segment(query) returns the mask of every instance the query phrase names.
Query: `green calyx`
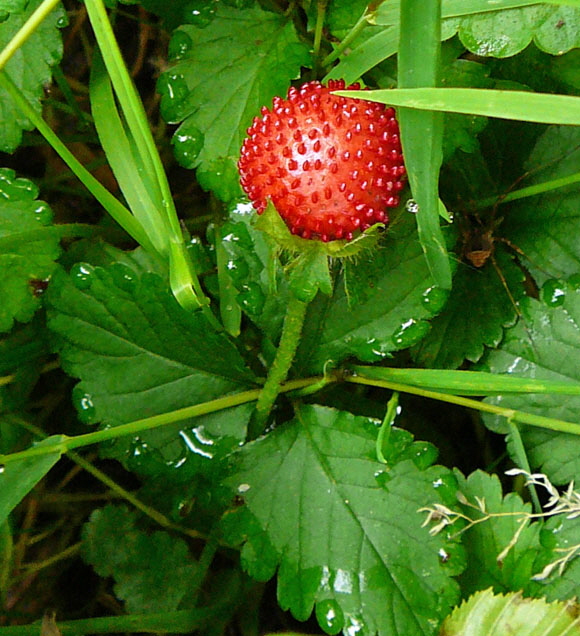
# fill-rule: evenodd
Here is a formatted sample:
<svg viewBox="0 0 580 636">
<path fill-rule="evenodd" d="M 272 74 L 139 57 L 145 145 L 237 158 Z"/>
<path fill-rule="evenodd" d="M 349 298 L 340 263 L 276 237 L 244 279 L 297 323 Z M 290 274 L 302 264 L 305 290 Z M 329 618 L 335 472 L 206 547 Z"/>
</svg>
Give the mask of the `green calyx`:
<svg viewBox="0 0 580 636">
<path fill-rule="evenodd" d="M 363 250 L 375 247 L 384 229 L 385 225 L 381 223 L 376 223 L 351 241 L 337 240 L 327 242 L 311 239 L 306 239 L 293 235 L 270 200 L 265 210 L 261 215 L 256 217 L 256 227 L 267 234 L 273 241 L 277 249 L 292 255 L 287 265 L 289 284 L 295 296 L 304 302 L 308 302 L 314 298 L 319 289 L 324 294 L 331 294 L 333 288 L 330 270 L 330 259 L 353 258 Z"/>
</svg>

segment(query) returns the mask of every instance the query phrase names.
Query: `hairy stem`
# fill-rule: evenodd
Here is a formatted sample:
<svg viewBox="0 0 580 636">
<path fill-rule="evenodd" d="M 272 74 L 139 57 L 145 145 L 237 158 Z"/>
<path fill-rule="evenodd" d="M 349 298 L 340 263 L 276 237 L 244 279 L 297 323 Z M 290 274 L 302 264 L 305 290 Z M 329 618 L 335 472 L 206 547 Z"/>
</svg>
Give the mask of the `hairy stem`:
<svg viewBox="0 0 580 636">
<path fill-rule="evenodd" d="M 263 432 L 273 405 L 281 389 L 281 385 L 285 381 L 295 355 L 299 342 L 308 303 L 301 301 L 292 295 L 289 302 L 279 345 L 276 356 L 256 405 L 255 415 L 249 427 L 249 439 L 255 439 Z"/>
</svg>

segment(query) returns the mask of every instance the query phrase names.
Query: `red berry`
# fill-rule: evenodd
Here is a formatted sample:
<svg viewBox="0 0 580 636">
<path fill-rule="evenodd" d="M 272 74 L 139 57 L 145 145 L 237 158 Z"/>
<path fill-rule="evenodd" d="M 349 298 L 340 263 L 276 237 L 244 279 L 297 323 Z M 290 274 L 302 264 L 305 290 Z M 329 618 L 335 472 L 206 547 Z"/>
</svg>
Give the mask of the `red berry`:
<svg viewBox="0 0 580 636">
<path fill-rule="evenodd" d="M 346 89 L 344 82 L 331 80 L 326 88 L 314 80 L 298 88 L 290 88 L 286 99 L 274 97 L 272 109 L 262 108 L 262 117 L 254 119 L 241 150 L 241 157 L 238 164 L 242 186 L 258 213 L 263 213 L 270 198 L 293 234 L 323 241 L 342 239 L 350 240 L 355 232 L 364 230 L 378 222 L 387 223 L 386 207 L 397 207 L 405 173 L 395 111 L 378 103 L 332 95 L 331 91 Z M 353 84 L 345 90 L 360 89 L 359 84 Z"/>
</svg>

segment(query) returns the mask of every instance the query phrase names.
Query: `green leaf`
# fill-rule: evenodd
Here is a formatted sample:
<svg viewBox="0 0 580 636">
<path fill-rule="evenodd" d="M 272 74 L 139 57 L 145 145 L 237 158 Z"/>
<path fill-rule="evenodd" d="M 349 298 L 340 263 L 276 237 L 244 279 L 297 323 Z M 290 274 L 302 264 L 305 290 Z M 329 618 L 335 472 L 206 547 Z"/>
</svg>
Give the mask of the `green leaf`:
<svg viewBox="0 0 580 636">
<path fill-rule="evenodd" d="M 490 260 L 480 269 L 466 263 L 461 263 L 455 276 L 452 290 L 444 310 L 431 321 L 432 329 L 413 351 L 414 360 L 421 366 L 440 368 L 458 368 L 466 359 L 472 362 L 478 362 L 487 347 L 496 347 L 501 341 L 505 328 L 513 325 L 517 317 L 517 310 L 511 299 L 517 300 L 524 295 L 524 275 L 511 256 L 501 247 L 496 249 L 494 257 L 497 267 Z M 512 297 L 508 295 L 504 282 Z"/>
<path fill-rule="evenodd" d="M 372 362 L 385 358 L 392 352 L 409 347 L 423 338 L 429 329 L 428 321 L 442 309 L 445 296 L 443 290 L 431 291 L 434 286 L 417 235 L 416 224 L 412 215 L 403 212 L 390 226 L 384 241 L 375 248 L 359 255 L 355 266 L 349 264 L 347 271 L 347 289 L 339 278 L 332 298 L 318 297 L 309 308 L 297 360 L 298 366 L 313 372 L 320 372 L 329 360 L 336 364 L 352 355 L 363 361 Z M 438 294 L 443 302 L 431 302 Z"/>
<path fill-rule="evenodd" d="M 551 7 L 539 4 L 538 5 L 469 16 L 460 20 L 458 34 L 466 48 L 477 55 L 503 58 L 513 56 L 527 47 L 532 39 L 541 50 L 554 55 L 560 55 L 580 45 L 580 9 L 569 7 Z"/>
<path fill-rule="evenodd" d="M 512 492 L 503 497 L 501 484 L 497 476 L 477 471 L 466 478 L 456 469 L 455 474 L 458 480 L 459 490 L 469 504 L 458 504 L 454 507 L 474 521 L 482 520 L 487 514 L 497 515 L 478 523 L 462 533 L 462 543 L 466 551 L 467 565 L 459 580 L 463 594 L 470 595 L 483 588 L 492 587 L 496 593 L 522 590 L 528 594 L 537 593 L 539 585 L 531 580 L 538 570 L 537 565 L 539 554 L 547 550 L 541 545 L 540 538 L 541 523 L 532 523 L 524 518 L 531 513 L 531 505 L 523 502 L 518 494 Z M 518 532 L 517 540 L 505 556 L 501 553 L 508 547 Z M 520 524 L 523 520 L 525 528 L 520 532 Z M 483 501 L 484 511 L 478 505 Z"/>
<path fill-rule="evenodd" d="M 316 603 L 316 615 L 322 628 L 330 634 L 353 631 L 362 636 L 376 634 L 393 636 L 434 634 L 438 622 L 457 597 L 457 587 L 437 555 L 448 546 L 440 537 L 432 537 L 422 526 L 417 509 L 433 501 L 445 501 L 454 496 L 455 486 L 446 468 L 429 466 L 434 456 L 431 446 L 412 442 L 412 437 L 405 431 L 393 428 L 385 454 L 389 465 L 378 462 L 375 451 L 378 423 L 343 412 L 316 406 L 304 406 L 299 409 L 295 420 L 241 449 L 232 456 L 234 471 L 226 482 L 246 503 L 224 517 L 225 530 L 231 539 L 245 541 L 242 556 L 244 566 L 252 576 L 264 580 L 270 578 L 278 565 L 278 600 L 283 609 L 289 609 L 297 619 L 306 621 Z M 456 553 L 454 567 L 461 569 L 461 556 Z"/>
<path fill-rule="evenodd" d="M 0 466 L 0 525 L 4 523 L 12 511 L 20 502 L 57 462 L 61 456 L 61 451 L 12 462 L 8 467 Z M 36 445 L 53 445 L 64 439 L 62 436 L 52 436 Z"/>
<path fill-rule="evenodd" d="M 244 200 L 233 203 L 229 210 L 229 221 L 223 224 L 216 233 L 221 239 L 221 245 L 228 258 L 227 263 L 228 273 L 237 291 L 236 301 L 247 316 L 274 342 L 278 338 L 285 313 L 288 294 L 287 280 L 283 273 L 276 255 L 276 247 L 272 245 L 272 241 L 260 230 L 254 226 L 257 216 L 252 204 Z"/>
<path fill-rule="evenodd" d="M 548 278 L 567 277 L 580 271 L 580 242 L 578 238 L 578 225 L 580 218 L 580 194 L 576 184 L 515 202 L 511 205 L 502 225 L 502 232 L 523 254 L 526 265 L 537 281 L 542 282 Z M 576 127 L 551 126 L 538 140 L 525 165 L 525 169 L 530 175 L 523 185 L 532 186 L 545 183 L 580 172 L 580 129 Z"/>
<path fill-rule="evenodd" d="M 59 233 L 52 223 L 52 212 L 46 203 L 36 200 L 38 192 L 36 186 L 26 179 L 16 178 L 14 171 L 2 167 L 0 174 L 0 291 L 3 300 L 0 306 L 0 333 L 11 329 L 15 320 L 22 322 L 29 322 L 41 303 L 40 297 L 35 292 L 35 285 L 43 285 L 51 276 L 55 268 L 55 259 L 60 255 Z"/>
<path fill-rule="evenodd" d="M 485 362 L 492 373 L 509 373 L 513 376 L 555 380 L 580 380 L 580 372 L 577 362 L 580 349 L 580 282 L 575 276 L 567 283 L 560 281 L 557 288 L 561 292 L 554 294 L 552 285 L 546 284 L 544 296 L 548 303 L 526 298 L 520 304 L 523 320 L 506 332 L 505 338 L 499 349 L 490 353 Z M 537 429 L 533 427 L 522 427 L 521 433 L 532 470 L 540 469 L 556 484 L 567 483 L 576 479 L 580 469 L 580 440 L 574 435 Z M 580 399 L 571 396 L 565 400 L 557 396 L 531 394 L 521 396 L 505 395 L 487 400 L 506 408 L 512 408 L 574 422 L 580 419 Z M 494 416 L 485 416 L 486 425 L 496 432 L 509 433 L 505 422 Z"/>
<path fill-rule="evenodd" d="M 262 106 L 267 104 L 275 96 L 286 92 L 290 80 L 299 76 L 300 67 L 310 65 L 310 58 L 307 47 L 299 41 L 293 26 L 287 18 L 255 8 L 241 10 L 218 4 L 215 16 L 210 24 L 202 28 L 186 24 L 176 31 L 174 38 L 179 38 L 180 46 L 176 48 L 175 66 L 161 76 L 158 87 L 162 95 L 161 107 L 164 118 L 173 123 L 184 121 L 175 133 L 174 146 L 176 154 L 181 154 L 180 146 L 189 144 L 192 136 L 198 137 L 200 132 L 204 137 L 204 145 L 193 163 L 204 176 L 204 180 L 224 201 L 232 198 L 232 184 L 237 184 L 237 171 L 235 167 L 246 128 Z M 226 179 L 217 180 L 207 176 L 216 171 L 217 161 L 220 165 L 219 171 L 225 174 Z"/>
<path fill-rule="evenodd" d="M 546 522 L 542 537 L 543 541 L 552 551 L 552 557 L 544 572 L 539 567 L 534 574 L 541 577 L 542 592 L 548 600 L 565 600 L 576 597 L 580 578 L 580 559 L 578 559 L 578 547 L 580 543 L 580 518 L 569 518 L 565 513 L 549 518 Z"/>
<path fill-rule="evenodd" d="M 191 556 L 186 542 L 163 531 L 148 533 L 138 528 L 138 513 L 123 506 L 109 505 L 94 512 L 83 528 L 82 539 L 82 552 L 84 560 L 93 566 L 101 577 L 112 576 L 115 580 L 115 591 L 119 599 L 125 601 L 127 612 L 152 613 L 176 610 L 186 598 L 198 567 Z"/>
<path fill-rule="evenodd" d="M 492 634 L 516 634 L 520 636 L 571 636 L 580 634 L 580 622 L 575 616 L 576 610 L 574 601 L 547 604 L 545 600 L 522 598 L 521 592 L 494 596 L 493 591 L 490 589 L 474 594 L 451 614 L 443 623 L 442 632 L 447 636 L 462 636 L 466 634 L 473 636 L 488 636 Z"/>
<path fill-rule="evenodd" d="M 186 313 L 177 303 L 162 278 L 150 273 L 133 273 L 127 266 L 112 266 L 105 269 L 81 264 L 73 268 L 70 275 L 59 271 L 47 299 L 49 307 L 48 318 L 54 341 L 65 371 L 83 381 L 75 388 L 74 398 L 81 420 L 88 424 L 102 422 L 104 426 L 112 426 L 204 402 L 250 386 L 254 379 L 235 347 L 223 333 L 215 333 L 201 312 Z M 188 475 L 187 460 L 204 453 L 209 460 L 215 452 L 215 430 L 205 436 L 204 419 L 180 423 L 178 427 L 167 427 L 147 432 L 135 439 L 121 438 L 105 451 L 107 455 L 126 461 L 135 470 L 149 474 L 166 470 L 177 479 L 180 467 Z M 227 427 L 223 434 L 234 446 L 245 434 L 243 408 L 228 412 Z"/>
<path fill-rule="evenodd" d="M 5 67 L 5 71 L 18 87 L 37 112 L 41 110 L 40 101 L 44 94 L 44 86 L 51 81 L 50 67 L 59 62 L 62 55 L 62 42 L 58 27 L 65 15 L 61 7 L 50 13 L 30 37 L 18 50 Z M 28 119 L 22 115 L 19 109 L 5 91 L 0 89 L 0 150 L 4 152 L 12 152 L 21 144 L 22 130 L 30 130 L 32 126 Z M 0 23 L 0 50 L 6 46 L 15 34 L 24 24 L 36 8 L 41 4 L 42 0 L 31 0 L 27 5 L 25 11 L 12 13 L 8 19 Z M 16 6 L 14 2 L 9 2 L 9 11 Z"/>
</svg>

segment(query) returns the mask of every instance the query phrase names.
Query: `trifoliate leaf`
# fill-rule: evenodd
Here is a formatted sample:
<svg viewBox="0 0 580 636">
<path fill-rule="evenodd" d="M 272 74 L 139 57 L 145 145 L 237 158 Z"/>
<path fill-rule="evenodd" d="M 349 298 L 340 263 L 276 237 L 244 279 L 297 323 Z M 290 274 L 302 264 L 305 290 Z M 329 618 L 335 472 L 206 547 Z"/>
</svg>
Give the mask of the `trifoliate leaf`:
<svg viewBox="0 0 580 636">
<path fill-rule="evenodd" d="M 504 498 L 498 477 L 477 470 L 466 478 L 456 471 L 460 492 L 468 503 L 459 503 L 453 507 L 475 522 L 473 526 L 465 530 L 462 535 L 462 543 L 466 551 L 467 565 L 459 580 L 463 592 L 468 595 L 491 585 L 496 593 L 523 590 L 527 593 L 537 592 L 539 584 L 532 581 L 532 577 L 541 567 L 536 564 L 547 562 L 547 555 L 543 561 L 539 558 L 541 552 L 548 552 L 540 543 L 541 523 L 530 523 L 531 505 L 524 503 L 516 493 L 509 493 Z"/>
<path fill-rule="evenodd" d="M 502 231 L 521 252 L 525 263 L 537 281 L 542 282 L 548 278 L 567 277 L 580 271 L 580 236 L 577 229 L 580 218 L 580 194 L 578 183 L 514 202 L 505 215 Z M 576 174 L 580 163 L 580 129 L 572 126 L 550 126 L 538 140 L 525 166 L 529 176 L 519 187 L 536 186 Z"/>
<path fill-rule="evenodd" d="M 112 426 L 204 402 L 251 386 L 253 379 L 238 351 L 224 333 L 215 333 L 201 312 L 188 313 L 177 304 L 164 280 L 152 273 L 136 273 L 126 266 L 97 267 L 81 264 L 74 267 L 70 275 L 59 271 L 48 296 L 48 323 L 53 335 L 55 351 L 59 351 L 64 370 L 83 381 L 75 388 L 73 396 L 81 420 L 88 424 L 100 422 L 105 426 Z M 126 462 L 132 469 L 148 474 L 167 472 L 175 477 L 199 470 L 199 463 L 228 452 L 244 438 L 248 411 L 247 407 L 238 407 L 210 426 L 210 420 L 197 419 L 143 433 L 135 439 L 120 438 L 105 453 Z"/>
<path fill-rule="evenodd" d="M 546 282 L 541 294 L 544 300 L 524 299 L 520 305 L 523 319 L 506 332 L 505 338 L 500 347 L 489 354 L 486 363 L 491 372 L 530 378 L 573 381 L 580 381 L 580 369 L 578 362 L 580 351 L 580 281 L 576 276 L 566 283 L 562 281 Z M 553 483 L 562 484 L 576 479 L 580 471 L 580 438 L 575 435 L 526 426 L 521 428 L 522 439 L 533 471 L 541 469 Z M 528 394 L 519 396 L 507 395 L 487 399 L 491 403 L 572 422 L 580 422 L 580 399 L 571 396 Z M 508 433 L 504 417 L 485 415 L 485 424 L 496 432 Z"/>
<path fill-rule="evenodd" d="M 319 296 L 309 307 L 297 361 L 299 366 L 311 372 L 320 372 L 329 360 L 338 363 L 351 355 L 368 362 L 383 359 L 392 352 L 409 347 L 422 339 L 429 330 L 429 320 L 441 310 L 447 296 L 439 290 L 433 292 L 434 283 L 431 277 L 418 239 L 415 220 L 411 214 L 403 213 L 390 226 L 384 241 L 371 250 L 361 253 L 354 262 L 347 265 L 346 276 L 346 288 L 343 280 L 337 281 L 332 298 Z M 435 302 L 435 295 L 440 295 L 440 301 Z"/>
<path fill-rule="evenodd" d="M 310 56 L 307 48 L 299 39 L 289 18 L 257 8 L 239 9 L 217 3 L 212 20 L 203 26 L 184 25 L 175 32 L 170 50 L 174 51 L 175 65 L 160 77 L 159 88 L 162 95 L 161 110 L 165 119 L 172 123 L 184 122 L 175 133 L 174 148 L 177 156 L 181 154 L 181 145 L 191 146 L 191 138 L 203 135 L 204 143 L 196 158 L 190 158 L 191 167 L 197 167 L 204 183 L 223 199 L 228 200 L 241 191 L 237 183 L 238 177 L 235 165 L 246 129 L 253 117 L 259 115 L 260 106 L 269 105 L 273 96 L 285 94 L 291 80 L 299 76 L 301 66 L 309 66 Z M 211 176 L 217 169 L 223 175 L 218 179 Z"/>
<path fill-rule="evenodd" d="M 242 563 L 251 575 L 265 581 L 278 569 L 278 601 L 299 620 L 307 620 L 315 605 L 318 622 L 328 634 L 355 633 L 361 636 L 395 636 L 435 634 L 437 624 L 457 595 L 457 588 L 441 555 L 449 556 L 449 544 L 440 536 L 430 536 L 417 509 L 429 504 L 454 499 L 456 484 L 445 467 L 427 467 L 434 457 L 429 446 L 413 442 L 408 432 L 393 428 L 385 454 L 387 465 L 376 459 L 377 425 L 373 421 L 324 407 L 303 406 L 292 421 L 232 454 L 232 473 L 226 482 L 245 504 L 224 516 L 224 528 L 230 540 L 243 542 Z M 454 552 L 454 573 L 462 568 L 462 555 Z"/>
<path fill-rule="evenodd" d="M 0 306 L 0 332 L 8 331 L 12 328 L 14 321 L 29 322 L 41 303 L 41 297 L 47 282 L 56 267 L 55 260 L 60 255 L 59 233 L 52 223 L 52 212 L 45 202 L 35 200 L 38 193 L 36 186 L 26 179 L 16 178 L 14 172 L 8 169 L 0 169 L 0 295 L 2 299 Z"/>
<path fill-rule="evenodd" d="M 49 83 L 52 77 L 50 67 L 58 63 L 62 55 L 62 42 L 58 27 L 66 22 L 64 11 L 59 7 L 51 12 L 35 29 L 31 36 L 16 52 L 6 66 L 5 72 L 19 88 L 36 111 L 40 113 L 40 101 L 44 93 L 44 86 Z M 20 144 L 23 130 L 32 129 L 30 122 L 19 110 L 5 91 L 0 88 L 0 150 L 4 152 L 13 152 Z M 0 49 L 4 48 L 42 2 L 42 0 L 30 0 L 26 5 L 25 11 L 12 13 L 8 19 L 0 23 Z M 15 4 L 12 0 L 5 11 L 10 11 Z M 3 5 L 0 10 L 4 10 Z"/>
<path fill-rule="evenodd" d="M 548 604 L 545 600 L 522 598 L 522 593 L 514 593 L 503 595 L 494 595 L 491 589 L 474 594 L 451 614 L 444 622 L 440 634 L 447 636 L 481 636 L 517 634 L 517 636 L 574 636 L 580 634 L 580 619 L 576 618 L 578 609 L 575 602 L 555 603 Z"/>
<path fill-rule="evenodd" d="M 476 268 L 470 264 L 461 263 L 454 278 L 453 287 L 445 308 L 431 323 L 432 329 L 413 352 L 414 359 L 422 366 L 441 368 L 458 368 L 466 358 L 473 362 L 479 361 L 486 347 L 495 347 L 501 342 L 505 328 L 513 324 L 517 318 L 517 309 L 513 301 L 519 299 L 524 293 L 523 283 L 524 275 L 510 255 L 501 247 L 495 249 L 494 259 L 497 266 L 490 260 L 481 268 Z"/>
<path fill-rule="evenodd" d="M 198 567 L 191 556 L 186 542 L 163 531 L 147 533 L 137 527 L 138 513 L 123 506 L 108 505 L 93 513 L 83 529 L 82 553 L 85 561 L 93 566 L 101 577 L 113 577 L 115 581 L 115 591 L 119 599 L 125 601 L 127 612 L 152 613 L 169 612 L 177 609 L 190 589 Z"/>
</svg>

